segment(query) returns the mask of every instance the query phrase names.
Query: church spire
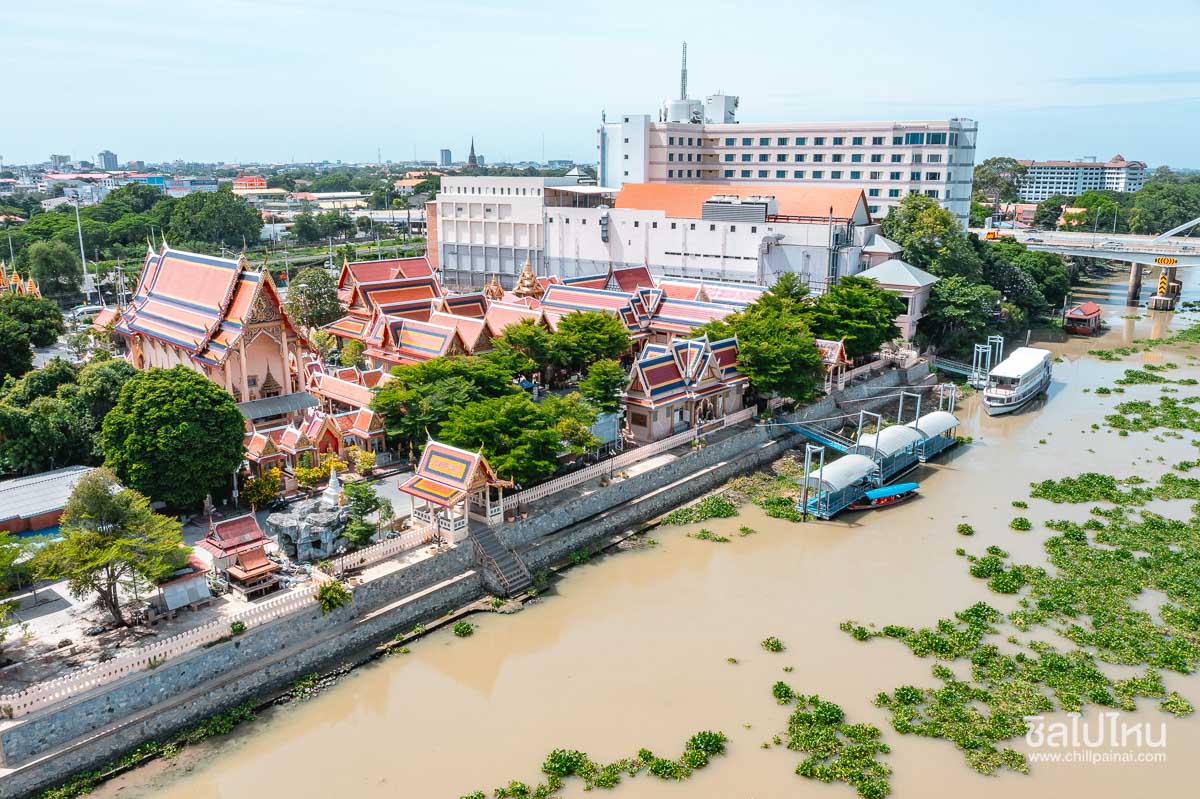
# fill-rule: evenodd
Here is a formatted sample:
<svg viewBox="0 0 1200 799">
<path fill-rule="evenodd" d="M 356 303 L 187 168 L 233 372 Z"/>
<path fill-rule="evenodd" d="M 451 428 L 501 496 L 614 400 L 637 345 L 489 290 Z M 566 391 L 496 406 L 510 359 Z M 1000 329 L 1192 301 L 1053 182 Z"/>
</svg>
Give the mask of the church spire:
<svg viewBox="0 0 1200 799">
<path fill-rule="evenodd" d="M 468 167 L 477 167 L 477 159 L 474 146 L 474 140 L 472 135 L 467 163 Z"/>
</svg>

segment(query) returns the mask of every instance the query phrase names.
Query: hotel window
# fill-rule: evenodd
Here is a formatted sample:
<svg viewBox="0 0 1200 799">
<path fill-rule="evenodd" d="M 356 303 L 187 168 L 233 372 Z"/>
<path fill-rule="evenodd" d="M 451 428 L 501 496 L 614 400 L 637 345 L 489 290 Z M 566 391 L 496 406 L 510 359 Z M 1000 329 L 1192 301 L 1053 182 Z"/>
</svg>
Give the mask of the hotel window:
<svg viewBox="0 0 1200 799">
<path fill-rule="evenodd" d="M 892 141 L 892 145 L 903 145 L 903 136 L 893 136 Z"/>
<path fill-rule="evenodd" d="M 819 153 L 813 155 L 812 161 L 815 163 L 824 162 L 824 155 Z"/>
<path fill-rule="evenodd" d="M 831 179 L 841 179 L 843 174 L 841 170 L 836 170 L 831 172 Z"/>
<path fill-rule="evenodd" d="M 822 179 L 824 174 L 822 170 L 814 170 L 811 174 L 813 179 Z"/>
<path fill-rule="evenodd" d="M 805 172 L 802 170 L 795 170 L 793 173 L 793 177 L 799 179 L 803 179 L 805 176 Z"/>
<path fill-rule="evenodd" d="M 693 176 L 693 170 L 689 170 L 691 169 L 687 170 L 687 177 L 689 177 L 689 178 Z"/>
<path fill-rule="evenodd" d="M 882 158 L 882 154 L 872 154 L 870 159 L 871 163 L 881 163 L 883 159 Z"/>
<path fill-rule="evenodd" d="M 873 214 L 877 213 L 879 209 L 880 208 L 876 205 L 869 205 L 868 207 L 868 211 Z"/>
<path fill-rule="evenodd" d="M 872 146 L 883 146 L 885 139 L 881 135 L 876 137 L 872 137 Z"/>
<path fill-rule="evenodd" d="M 758 158 L 759 162 L 765 162 L 769 161 L 769 154 L 760 154 Z"/>
<path fill-rule="evenodd" d="M 910 181 L 919 181 L 921 178 L 921 173 L 918 171 L 910 172 Z"/>
<path fill-rule="evenodd" d="M 802 153 L 794 154 L 794 159 L 792 159 L 796 162 L 804 162 L 806 159 L 806 154 Z"/>
<path fill-rule="evenodd" d="M 844 144 L 844 137 L 833 137 L 833 145 L 839 146 Z"/>
<path fill-rule="evenodd" d="M 814 146 L 821 146 L 825 144 L 825 137 L 814 137 Z"/>
<path fill-rule="evenodd" d="M 640 227 L 639 226 L 639 221 L 637 220 L 636 219 L 633 223 L 633 227 L 636 228 Z"/>
<path fill-rule="evenodd" d="M 781 179 L 786 178 L 786 170 L 777 170 L 775 174 L 775 178 Z"/>
<path fill-rule="evenodd" d="M 669 178 L 674 177 L 674 170 L 669 168 L 668 172 L 668 176 Z"/>
<path fill-rule="evenodd" d="M 769 146 L 770 141 L 770 137 L 760 137 L 758 141 L 759 146 Z"/>
<path fill-rule="evenodd" d="M 926 157 L 926 163 L 942 163 L 942 154 L 928 154 Z"/>
<path fill-rule="evenodd" d="M 868 189 L 868 197 L 880 197 L 880 189 L 876 188 Z"/>
<path fill-rule="evenodd" d="M 693 155 L 692 153 L 688 153 L 687 156 L 687 161 L 692 161 L 693 159 Z"/>
<path fill-rule="evenodd" d="M 902 179 L 902 173 L 898 171 L 894 171 L 889 173 L 889 179 L 893 181 Z"/>
<path fill-rule="evenodd" d="M 677 225 L 677 223 L 673 222 L 671 224 L 671 229 L 674 230 L 676 229 Z"/>
<path fill-rule="evenodd" d="M 752 160 L 752 156 L 749 154 L 742 154 L 741 157 L 741 161 L 744 162 L 749 162 Z"/>
<path fill-rule="evenodd" d="M 734 154 L 730 153 L 726 153 L 724 156 L 724 161 L 729 162 L 734 162 Z"/>
<path fill-rule="evenodd" d="M 777 137 L 776 142 L 778 146 L 787 146 L 789 141 L 788 137 Z"/>
<path fill-rule="evenodd" d="M 832 155 L 832 161 L 836 163 L 841 163 L 844 159 L 844 155 L 840 153 L 836 153 Z"/>
<path fill-rule="evenodd" d="M 862 162 L 862 154 L 856 153 L 851 155 L 851 162 L 858 163 Z"/>
<path fill-rule="evenodd" d="M 888 189 L 888 198 L 895 198 L 900 196 L 900 189 Z"/>
<path fill-rule="evenodd" d="M 693 137 L 688 137 L 687 142 L 688 146 L 693 146 Z"/>
<path fill-rule="evenodd" d="M 736 225 L 730 225 L 729 232 L 736 232 Z"/>
<path fill-rule="evenodd" d="M 726 178 L 730 178 L 734 177 L 734 170 L 724 170 L 724 177 Z"/>
<path fill-rule="evenodd" d="M 691 230 L 695 230 L 695 223 L 691 223 L 689 226 L 690 231 Z"/>
<path fill-rule="evenodd" d="M 776 154 L 776 162 L 786 162 L 788 159 L 788 155 L 784 153 Z"/>
<path fill-rule="evenodd" d="M 741 175 L 739 175 L 743 178 L 747 178 L 751 177 L 751 171 L 749 170 L 741 170 Z"/>
<path fill-rule="evenodd" d="M 924 191 L 927 197 L 937 199 L 939 195 L 938 190 L 934 189 Z"/>
<path fill-rule="evenodd" d="M 668 159 L 669 163 L 674 161 L 674 153 L 669 153 L 668 155 Z"/>
<path fill-rule="evenodd" d="M 911 132 L 905 134 L 905 144 L 910 145 L 922 145 L 925 141 L 925 134 L 920 132 Z"/>
<path fill-rule="evenodd" d="M 767 178 L 769 174 L 768 170 L 759 170 L 758 173 L 758 177 L 761 178 Z"/>
<path fill-rule="evenodd" d="M 925 181 L 937 181 L 941 180 L 941 176 L 940 172 L 925 172 Z"/>
<path fill-rule="evenodd" d="M 798 146 L 805 146 L 807 141 L 807 137 L 797 137 L 794 143 Z"/>
<path fill-rule="evenodd" d="M 852 137 L 852 146 L 862 146 L 864 142 L 864 137 L 860 136 L 855 136 L 857 137 Z"/>
<path fill-rule="evenodd" d="M 920 153 L 914 153 L 912 157 L 912 163 L 917 164 L 922 162 L 923 155 Z"/>
<path fill-rule="evenodd" d="M 742 146 L 750 146 L 752 143 L 752 139 L 748 137 L 742 137 L 741 142 Z"/>
<path fill-rule="evenodd" d="M 890 158 L 891 163 L 903 163 L 903 154 L 892 154 Z"/>
<path fill-rule="evenodd" d="M 939 133 L 929 133 L 927 139 L 927 144 L 932 145 L 944 145 L 946 142 L 947 134 L 943 132 Z"/>
<path fill-rule="evenodd" d="M 652 223 L 652 229 L 657 229 L 658 225 L 659 224 L 655 221 L 653 222 Z"/>
<path fill-rule="evenodd" d="M 882 177 L 882 172 L 877 171 L 873 171 L 869 173 L 870 180 L 880 180 Z"/>
<path fill-rule="evenodd" d="M 731 137 L 728 137 L 724 139 L 725 146 L 734 146 L 735 142 L 735 138 Z"/>
<path fill-rule="evenodd" d="M 750 231 L 752 233 L 756 233 L 757 231 L 757 227 L 755 226 L 751 226 Z"/>
<path fill-rule="evenodd" d="M 710 232 L 714 232 L 716 229 L 716 225 L 714 224 L 710 224 Z"/>
<path fill-rule="evenodd" d="M 958 142 L 958 133 L 950 133 L 949 136 L 949 144 L 952 146 L 957 146 Z"/>
<path fill-rule="evenodd" d="M 850 180 L 857 180 L 861 179 L 861 171 L 850 171 Z"/>
<path fill-rule="evenodd" d="M 675 143 L 675 137 L 673 136 L 669 136 L 668 139 L 668 144 L 670 145 L 674 145 Z M 628 139 L 625 139 L 625 143 L 628 143 Z"/>
</svg>

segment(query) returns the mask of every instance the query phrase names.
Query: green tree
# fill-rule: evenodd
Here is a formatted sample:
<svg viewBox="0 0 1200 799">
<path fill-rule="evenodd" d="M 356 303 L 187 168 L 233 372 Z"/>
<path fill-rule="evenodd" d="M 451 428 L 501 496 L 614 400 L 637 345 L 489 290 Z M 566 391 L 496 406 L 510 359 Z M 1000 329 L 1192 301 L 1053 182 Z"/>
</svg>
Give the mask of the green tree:
<svg viewBox="0 0 1200 799">
<path fill-rule="evenodd" d="M 368 544 L 371 538 L 378 530 L 378 525 L 369 521 L 370 515 L 378 513 L 383 517 L 390 517 L 392 509 L 389 501 L 379 496 L 374 486 L 365 480 L 345 484 L 344 491 L 351 520 L 346 529 L 346 537 L 354 544 L 360 546 Z"/>
<path fill-rule="evenodd" d="M 1130 229 L 1137 234 L 1160 234 L 1200 216 L 1200 184 L 1178 182 L 1174 179 L 1167 180 L 1155 178 L 1136 193 L 1130 217 Z"/>
<path fill-rule="evenodd" d="M 284 303 L 285 312 L 292 321 L 306 328 L 319 327 L 335 320 L 342 315 L 342 308 L 338 299 L 336 281 L 326 270 L 320 267 L 310 267 L 301 271 L 290 283 Z"/>
<path fill-rule="evenodd" d="M 934 344 L 943 352 L 960 352 L 981 341 L 986 334 L 988 321 L 1000 300 L 1000 293 L 991 287 L 973 283 L 960 276 L 951 276 L 941 280 L 933 286 L 924 317 L 919 321 L 918 330 L 922 342 Z"/>
<path fill-rule="evenodd" d="M 12 293 L 0 293 L 0 316 L 8 317 L 22 326 L 32 346 L 45 347 L 53 344 L 65 329 L 62 313 L 54 302 L 31 295 L 23 295 Z"/>
<path fill-rule="evenodd" d="M 1031 251 L 1022 244 L 1010 239 L 1004 239 L 985 243 L 985 249 L 996 252 L 1032 278 L 1049 306 L 1058 307 L 1062 305 L 1070 287 L 1070 274 L 1066 264 L 1062 257 L 1054 253 Z M 997 284 L 991 283 L 994 287 L 1001 288 Z"/>
<path fill-rule="evenodd" d="M 532 483 L 553 473 L 557 468 L 557 458 L 563 447 L 556 423 L 523 393 L 472 402 L 454 407 L 440 431 L 440 441 L 469 450 L 482 449 L 492 468 L 502 477 L 524 484 Z"/>
<path fill-rule="evenodd" d="M 260 214 L 241 197 L 233 194 L 231 188 L 223 185 L 217 192 L 194 192 L 178 200 L 171 213 L 170 220 L 170 234 L 176 241 L 195 242 L 233 246 L 258 241 L 263 223 Z"/>
<path fill-rule="evenodd" d="M 1057 228 L 1063 209 L 1070 203 L 1072 198 L 1060 194 L 1056 194 L 1038 203 L 1034 217 L 1034 225 L 1039 228 L 1047 230 L 1053 230 Z"/>
<path fill-rule="evenodd" d="M 282 485 L 281 470 L 277 467 L 265 470 L 261 476 L 248 478 L 243 484 L 240 497 L 256 511 L 264 507 L 274 499 L 281 489 Z"/>
<path fill-rule="evenodd" d="M 502 331 L 502 335 L 492 340 L 492 350 L 484 356 L 495 361 L 515 374 L 530 374 L 544 368 L 548 361 L 551 344 L 551 334 L 543 325 L 531 319 L 523 319 L 508 325 Z"/>
<path fill-rule="evenodd" d="M 66 399 L 43 396 L 35 399 L 26 406 L 18 407 L 4 403 L 0 405 L 0 463 L 4 470 L 24 474 L 31 474 L 75 464 L 94 462 L 91 420 Z"/>
<path fill-rule="evenodd" d="M 106 197 L 103 204 L 123 204 L 131 213 L 140 214 L 149 210 L 165 198 L 159 189 L 147 184 L 137 183 L 131 183 L 112 190 Z"/>
<path fill-rule="evenodd" d="M 54 396 L 61 385 L 74 383 L 77 378 L 77 370 L 71 363 L 60 357 L 55 357 L 41 368 L 28 373 L 18 380 L 4 383 L 3 392 L 3 401 L 15 407 L 25 407 L 38 398 Z"/>
<path fill-rule="evenodd" d="M 551 336 L 548 357 L 555 364 L 571 372 L 579 372 L 598 360 L 618 358 L 628 352 L 630 344 L 629 332 L 619 318 L 611 314 L 596 311 L 576 312 L 565 315 L 558 321 L 558 328 Z"/>
<path fill-rule="evenodd" d="M 94 431 L 98 431 L 105 417 L 117 404 L 122 388 L 137 373 L 136 369 L 123 359 L 110 358 L 98 360 L 94 359 L 79 371 L 77 381 L 77 389 L 72 398 L 72 402 L 79 411 L 87 414 L 90 419 L 90 428 Z"/>
<path fill-rule="evenodd" d="M 999 202 L 1016 202 L 1019 198 L 1019 185 L 1028 169 L 1012 157 L 991 157 L 974 167 L 973 188 L 975 193 L 991 202 L 998 208 Z"/>
<path fill-rule="evenodd" d="M 183 546 L 180 523 L 176 519 L 153 512 L 146 497 L 135 491 L 121 486 L 109 471 L 100 468 L 81 478 L 65 508 L 61 523 L 63 538 L 45 549 L 38 557 L 50 567 L 51 572 L 66 577 L 71 594 L 79 600 L 96 594 L 101 604 L 118 625 L 126 625 L 121 606 L 121 590 L 152 583 L 168 575 L 187 561 L 187 551 Z"/>
<path fill-rule="evenodd" d="M 981 228 L 985 226 L 988 218 L 992 215 L 992 209 L 978 202 L 972 200 L 969 213 L 969 226 L 973 228 Z"/>
<path fill-rule="evenodd" d="M 739 350 L 737 363 L 756 389 L 763 392 L 773 392 L 797 400 L 805 400 L 813 395 L 823 369 L 821 356 L 814 343 L 814 337 L 805 319 L 803 306 L 796 301 L 768 292 L 740 312 L 702 326 L 696 332 L 714 339 L 737 335 Z"/>
<path fill-rule="evenodd" d="M 296 177 L 289 173 L 281 173 L 272 175 L 267 178 L 267 188 L 281 188 L 293 193 L 296 189 Z"/>
<path fill-rule="evenodd" d="M 220 491 L 230 485 L 230 479 L 243 460 L 244 419 L 229 394 L 213 382 L 183 366 L 168 369 L 150 369 L 139 373 L 124 385 L 117 404 L 103 421 L 100 440 L 106 463 L 123 482 L 155 499 L 176 507 L 196 506 L 211 491 Z"/>
<path fill-rule="evenodd" d="M 314 215 L 308 211 L 303 211 L 294 218 L 290 232 L 300 243 L 314 243 L 322 238 L 321 229 Z"/>
<path fill-rule="evenodd" d="M 935 200 L 924 195 L 910 194 L 903 198 L 898 206 L 894 207 L 880 224 L 883 235 L 904 247 L 904 261 L 941 277 L 960 275 L 977 282 L 981 272 L 981 265 L 953 215 Z"/>
<path fill-rule="evenodd" d="M 619 411 L 622 404 L 622 394 L 627 381 L 626 372 L 616 360 L 602 359 L 592 364 L 588 369 L 586 377 L 578 386 L 582 395 L 602 412 L 611 413 Z"/>
<path fill-rule="evenodd" d="M 876 352 L 883 343 L 897 337 L 898 332 L 894 324 L 895 318 L 905 310 L 904 302 L 869 279 L 853 276 L 847 276 L 840 279 L 815 301 L 806 314 L 810 329 L 815 337 L 833 340 L 844 340 L 847 354 L 851 358 L 858 358 Z"/>
<path fill-rule="evenodd" d="M 377 390 L 372 406 L 384 420 L 388 435 L 409 450 L 414 451 L 423 446 L 428 436 L 438 437 L 442 425 L 455 407 L 487 399 L 515 393 L 519 390 L 512 384 L 513 374 L 498 363 L 484 358 L 470 357 L 436 358 L 419 364 L 395 367 L 391 373 L 394 379 L 384 384 Z"/>
<path fill-rule="evenodd" d="M 43 295 L 62 303 L 71 302 L 79 297 L 83 279 L 81 263 L 77 251 L 61 241 L 40 241 L 32 244 L 25 251 L 24 258 L 28 270 L 38 282 Z"/>
<path fill-rule="evenodd" d="M 337 348 L 337 337 L 329 331 L 323 330 L 314 330 L 309 336 L 309 343 L 319 355 L 322 361 L 327 361 L 332 353 Z"/>
<path fill-rule="evenodd" d="M 33 360 L 33 354 L 28 336 L 23 326 L 6 316 L 0 315 L 0 379 L 12 376 L 18 377 L 26 373 L 32 368 Z"/>
<path fill-rule="evenodd" d="M 364 363 L 363 354 L 365 346 L 361 341 L 355 340 L 349 340 L 343 347 L 339 357 L 339 361 L 342 366 L 349 367 L 357 366 L 361 367 Z"/>
</svg>

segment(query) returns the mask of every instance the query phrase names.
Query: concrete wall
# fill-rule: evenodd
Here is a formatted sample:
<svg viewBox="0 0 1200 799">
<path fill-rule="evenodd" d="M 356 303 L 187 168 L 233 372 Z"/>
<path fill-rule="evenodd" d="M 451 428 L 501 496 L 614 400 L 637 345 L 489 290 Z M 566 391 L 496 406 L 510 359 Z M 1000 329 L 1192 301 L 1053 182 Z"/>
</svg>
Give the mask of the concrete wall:
<svg viewBox="0 0 1200 799">
<path fill-rule="evenodd" d="M 167 702 L 201 684 L 256 665 L 285 649 L 305 643 L 350 624 L 358 616 L 471 570 L 474 555 L 470 546 L 454 548 L 363 585 L 355 590 L 353 604 L 323 617 L 315 603 L 309 612 L 292 614 L 254 628 L 225 643 L 170 660 L 153 670 L 126 678 L 65 703 L 31 715 L 0 733 L 0 752 L 9 768 L 24 763 L 50 750 L 161 703 Z M 311 657 L 304 655 L 303 662 L 310 663 Z"/>
</svg>

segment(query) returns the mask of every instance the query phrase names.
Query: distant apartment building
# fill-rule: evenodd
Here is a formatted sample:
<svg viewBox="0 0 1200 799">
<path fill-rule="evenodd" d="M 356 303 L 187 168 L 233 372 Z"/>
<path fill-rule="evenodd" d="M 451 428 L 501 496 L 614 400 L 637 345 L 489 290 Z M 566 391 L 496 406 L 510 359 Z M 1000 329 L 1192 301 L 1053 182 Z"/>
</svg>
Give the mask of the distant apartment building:
<svg viewBox="0 0 1200 799">
<path fill-rule="evenodd" d="M 1055 195 L 1074 197 L 1090 190 L 1105 190 L 1119 192 L 1136 192 L 1144 185 L 1147 167 L 1144 162 L 1127 160 L 1119 153 L 1106 162 L 1099 162 L 1094 156 L 1074 161 L 1019 161 L 1028 169 L 1020 181 L 1019 192 L 1021 201 L 1036 203 Z"/>
<path fill-rule="evenodd" d="M 818 187 L 799 185 L 626 184 L 618 190 L 567 177 L 445 177 L 431 212 L 430 231 L 436 230 L 436 255 L 431 256 L 447 285 L 463 289 L 481 287 L 494 275 L 505 288 L 513 289 L 526 258 L 540 276 L 557 275 L 566 279 L 628 267 L 647 267 L 654 275 L 702 280 L 727 280 L 770 284 L 783 272 L 797 272 L 818 292 L 836 277 L 860 271 L 864 248 L 878 231 L 863 191 L 849 187 Z"/>
<path fill-rule="evenodd" d="M 451 149 L 444 148 L 440 150 L 439 159 L 439 165 L 443 167 L 451 166 L 452 162 L 452 153 Z"/>
<path fill-rule="evenodd" d="M 98 154 L 99 168 L 105 171 L 115 171 L 118 167 L 118 160 L 116 154 L 108 150 L 104 150 Z"/>
<path fill-rule="evenodd" d="M 51 154 L 50 161 L 52 168 L 56 170 L 62 170 L 68 167 L 71 162 L 71 156 L 66 154 Z"/>
<path fill-rule="evenodd" d="M 945 120 L 824 123 L 739 123 L 736 118 L 740 98 L 723 94 L 710 95 L 703 101 L 687 98 L 685 45 L 680 99 L 665 102 L 656 119 L 647 114 L 627 114 L 610 121 L 603 117 L 598 132 L 598 184 L 616 188 L 625 183 L 692 183 L 825 186 L 863 189 L 871 214 L 882 217 L 905 196 L 914 193 L 932 197 L 953 213 L 965 229 L 968 223 L 978 123 L 965 117 Z"/>
</svg>

